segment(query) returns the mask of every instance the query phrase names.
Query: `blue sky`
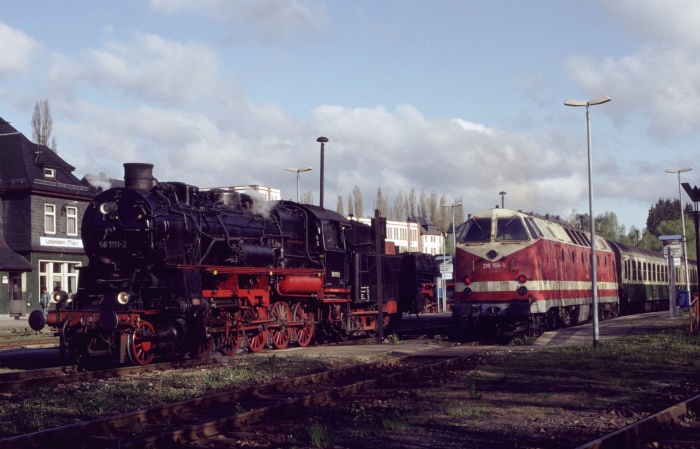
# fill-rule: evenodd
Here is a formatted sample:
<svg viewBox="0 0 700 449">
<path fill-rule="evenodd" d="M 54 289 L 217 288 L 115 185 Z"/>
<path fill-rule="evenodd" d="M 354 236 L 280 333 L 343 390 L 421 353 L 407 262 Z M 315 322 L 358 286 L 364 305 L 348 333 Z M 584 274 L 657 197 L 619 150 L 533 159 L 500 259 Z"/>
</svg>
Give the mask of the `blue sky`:
<svg viewBox="0 0 700 449">
<path fill-rule="evenodd" d="M 296 177 L 282 168 L 312 166 L 315 170 L 301 175 L 301 192 L 311 191 L 318 202 L 319 136 L 329 137 L 325 152 L 325 206 L 334 209 L 339 194 L 346 200 L 356 184 L 362 191 L 367 215 L 379 185 L 388 201 L 414 190 L 462 199 L 467 214 L 501 203 L 498 192 L 506 191 L 506 208 L 563 215 L 588 212 L 585 108 L 564 107 L 564 99 L 588 100 L 608 94 L 613 101 L 591 108 L 595 213 L 616 212 L 621 225 L 644 228 L 649 208 L 660 198 L 678 198 L 677 177 L 663 171 L 695 165 L 700 147 L 700 3 L 693 1 L 456 1 L 172 0 L 126 0 L 119 2 L 0 1 L 0 116 L 31 137 L 31 113 L 36 100 L 50 100 L 59 154 L 76 168 L 76 175 L 101 172 L 121 178 L 124 162 L 151 162 L 157 179 L 185 182 L 204 187 L 258 183 L 280 188 L 285 199 L 296 198 Z M 700 166 L 683 175 L 682 181 L 700 185 Z"/>
</svg>

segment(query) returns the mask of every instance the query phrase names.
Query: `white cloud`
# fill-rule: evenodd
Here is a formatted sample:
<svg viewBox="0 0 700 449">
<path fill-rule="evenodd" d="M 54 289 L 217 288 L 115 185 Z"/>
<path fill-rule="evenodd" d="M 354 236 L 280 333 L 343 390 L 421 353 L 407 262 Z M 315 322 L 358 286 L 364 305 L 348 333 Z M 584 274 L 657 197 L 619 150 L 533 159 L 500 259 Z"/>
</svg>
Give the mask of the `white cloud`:
<svg viewBox="0 0 700 449">
<path fill-rule="evenodd" d="M 696 75 L 700 70 L 700 29 L 696 26 L 700 19 L 700 3 L 690 0 L 674 1 L 671 8 L 668 3 L 649 1 L 624 1 L 603 3 L 616 21 L 647 41 L 633 54 L 617 57 L 598 58 L 577 56 L 569 59 L 567 66 L 571 78 L 592 96 L 607 94 L 614 99 L 605 109 L 620 122 L 625 120 L 644 121 L 650 133 L 662 142 L 700 132 L 700 79 Z"/>
<path fill-rule="evenodd" d="M 80 150 L 72 154 L 68 148 L 59 153 L 83 172 L 104 172 L 113 177 L 121 177 L 123 162 L 147 162 L 155 164 L 154 173 L 161 181 L 182 181 L 203 187 L 250 184 L 263 184 L 282 189 L 284 199 L 294 197 L 296 178 L 283 170 L 285 166 L 312 165 L 313 171 L 301 177 L 301 193 L 311 190 L 318 201 L 319 147 L 315 137 L 323 135 L 329 138 L 325 152 L 325 206 L 334 210 L 338 194 L 346 200 L 355 185 L 362 189 L 368 211 L 376 195 L 376 188 L 381 186 L 384 196 L 392 201 L 398 193 L 407 194 L 412 190 L 446 196 L 448 202 L 459 196 L 465 201 L 465 211 L 472 212 L 497 204 L 500 190 L 508 191 L 507 206 L 530 211 L 560 213 L 550 209 L 552 204 L 571 205 L 585 191 L 586 181 L 579 176 L 585 163 L 558 152 L 554 141 L 545 137 L 539 139 L 476 126 L 465 129 L 463 120 L 427 119 L 413 105 L 401 105 L 392 111 L 380 106 L 373 108 L 345 108 L 337 106 L 320 106 L 314 110 L 308 123 L 296 123 L 273 105 L 248 108 L 248 122 L 220 123 L 216 116 L 175 108 L 136 106 L 122 111 L 78 101 L 70 106 L 76 118 L 59 123 L 63 140 Z M 257 128 L 269 111 L 275 112 L 275 120 Z"/>
<path fill-rule="evenodd" d="M 662 42 L 673 42 L 678 45 L 690 45 L 696 48 L 700 48 L 700 29 L 697 25 L 700 21 L 700 4 L 695 0 L 674 0 L 670 2 L 651 0 L 619 0 L 612 2 L 607 1 L 601 2 L 605 9 L 609 11 L 616 22 L 626 27 L 631 33 Z"/>
<path fill-rule="evenodd" d="M 642 113 L 648 117 L 649 131 L 658 138 L 665 141 L 680 134 L 693 134 L 700 131 L 700 79 L 694 75 L 700 71 L 700 53 L 689 51 L 687 47 L 663 47 L 649 44 L 636 54 L 618 59 L 609 58 L 599 61 L 589 58 L 572 58 L 568 64 L 570 76 L 588 92 L 608 93 L 613 98 L 613 102 L 607 106 L 620 121 L 631 116 L 632 112 L 637 114 Z"/>
<path fill-rule="evenodd" d="M 277 40 L 292 37 L 305 37 L 326 32 L 330 25 L 331 20 L 325 7 L 319 2 L 312 0 L 268 0 L 264 1 L 252 0 L 150 0 L 151 8 L 156 11 L 161 11 L 172 14 L 195 14 L 205 18 L 232 25 L 233 31 L 238 26 L 253 33 L 257 38 L 264 41 Z"/>
<path fill-rule="evenodd" d="M 2 42 L 2 56 L 0 56 L 0 77 L 7 76 L 16 76 L 27 72 L 33 68 L 33 64 L 38 52 L 42 49 L 42 45 L 22 31 L 12 28 L 0 21 L 0 42 Z"/>
<path fill-rule="evenodd" d="M 71 60 L 65 57 L 59 57 L 48 72 L 48 82 L 58 91 L 68 91 L 90 87 L 120 100 L 147 101 L 151 103 L 169 105 L 190 105 L 199 101 L 208 100 L 222 93 L 223 84 L 219 81 L 219 60 L 217 54 L 207 47 L 196 43 L 183 43 L 170 41 L 159 36 L 148 34 L 136 34 L 132 41 L 125 43 L 111 41 L 101 48 L 88 51 L 81 60 Z"/>
</svg>

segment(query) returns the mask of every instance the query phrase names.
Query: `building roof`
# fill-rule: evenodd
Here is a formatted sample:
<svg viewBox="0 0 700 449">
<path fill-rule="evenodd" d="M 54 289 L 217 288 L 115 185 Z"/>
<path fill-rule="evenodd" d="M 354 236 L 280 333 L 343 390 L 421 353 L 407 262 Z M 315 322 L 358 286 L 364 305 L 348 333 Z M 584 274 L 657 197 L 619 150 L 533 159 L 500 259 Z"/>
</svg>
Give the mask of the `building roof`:
<svg viewBox="0 0 700 449">
<path fill-rule="evenodd" d="M 2 234 L 0 232 L 0 271 L 32 271 L 33 269 L 32 264 L 26 259 L 9 248 Z"/>
<path fill-rule="evenodd" d="M 43 191 L 49 193 L 74 195 L 92 197 L 94 195 L 85 184 L 73 175 L 74 167 L 66 162 L 56 153 L 46 146 L 33 143 L 21 133 L 0 117 L 0 189 L 5 192 L 27 190 Z M 44 174 L 46 169 L 51 169 L 55 172 L 53 177 L 48 177 Z"/>
<path fill-rule="evenodd" d="M 412 221 L 418 223 L 422 229 L 421 232 L 422 235 L 440 235 L 438 228 L 438 226 L 423 216 L 414 216 L 409 218 L 409 221 Z"/>
</svg>

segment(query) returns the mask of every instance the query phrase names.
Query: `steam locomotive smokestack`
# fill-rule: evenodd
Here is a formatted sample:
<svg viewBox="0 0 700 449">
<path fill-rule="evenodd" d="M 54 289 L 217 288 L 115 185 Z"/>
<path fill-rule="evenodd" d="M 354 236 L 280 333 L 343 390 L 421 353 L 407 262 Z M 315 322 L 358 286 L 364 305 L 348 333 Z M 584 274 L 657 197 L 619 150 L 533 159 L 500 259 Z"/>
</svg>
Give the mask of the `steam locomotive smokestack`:
<svg viewBox="0 0 700 449">
<path fill-rule="evenodd" d="M 156 182 L 154 177 L 152 176 L 153 164 L 143 163 L 124 163 L 124 175 L 125 187 L 127 188 L 139 190 L 148 191 L 154 186 Z"/>
</svg>

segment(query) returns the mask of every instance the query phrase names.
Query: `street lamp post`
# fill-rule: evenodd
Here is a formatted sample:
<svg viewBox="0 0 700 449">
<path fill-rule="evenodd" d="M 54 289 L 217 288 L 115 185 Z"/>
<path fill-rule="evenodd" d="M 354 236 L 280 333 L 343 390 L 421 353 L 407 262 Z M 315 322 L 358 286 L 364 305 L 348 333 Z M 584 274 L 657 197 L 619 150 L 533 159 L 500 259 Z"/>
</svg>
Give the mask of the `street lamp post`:
<svg viewBox="0 0 700 449">
<path fill-rule="evenodd" d="M 606 103 L 612 100 L 606 95 L 587 102 L 578 100 L 566 100 L 563 105 L 578 107 L 585 106 L 586 110 L 587 136 L 588 158 L 589 203 L 591 255 L 590 257 L 592 285 L 591 290 L 593 306 L 593 344 L 594 348 L 598 348 L 599 336 L 598 298 L 597 291 L 597 277 L 595 241 L 594 211 L 592 177 L 592 160 L 591 141 L 590 118 L 590 106 Z"/>
<path fill-rule="evenodd" d="M 503 210 L 504 206 L 504 197 L 506 194 L 505 190 L 498 193 L 501 197 L 501 207 Z"/>
<path fill-rule="evenodd" d="M 324 144 L 329 141 L 326 137 L 318 137 L 317 140 L 320 144 L 320 202 L 319 204 L 321 208 L 323 208 L 324 198 Z"/>
<path fill-rule="evenodd" d="M 440 300 L 443 305 L 442 310 L 446 312 L 446 280 L 445 275 L 441 273 L 441 296 Z M 445 246 L 446 232 L 442 232 L 442 262 L 444 265 L 447 261 L 445 251 Z"/>
<path fill-rule="evenodd" d="M 691 187 L 689 183 L 681 183 L 684 189 L 694 204 L 694 212 L 695 238 L 696 258 L 700 251 L 700 212 L 697 204 L 700 202 L 700 189 L 696 186 Z M 698 300 L 693 296 L 689 298 L 689 314 L 691 318 L 691 331 L 692 329 L 693 318 L 692 310 L 693 312 L 694 302 Z M 700 292 L 700 276 L 697 279 L 697 292 Z M 698 318 L 697 313 L 695 317 L 696 321 Z"/>
<path fill-rule="evenodd" d="M 285 171 L 295 172 L 296 174 L 297 188 L 297 202 L 299 202 L 299 174 L 302 172 L 313 170 L 311 166 L 307 166 L 301 168 L 285 167 Z"/>
<path fill-rule="evenodd" d="M 690 292 L 688 272 L 687 249 L 683 207 L 681 188 L 680 176 L 682 172 L 686 172 L 692 170 L 691 166 L 676 170 L 668 169 L 665 170 L 666 173 L 677 173 L 678 181 L 679 198 L 682 227 L 683 253 L 685 270 L 686 290 L 688 293 L 689 302 L 690 300 Z M 676 307 L 674 306 L 672 301 L 669 301 L 670 311 L 670 317 L 676 317 Z"/>
<path fill-rule="evenodd" d="M 452 229 L 453 239 L 453 257 L 456 257 L 456 232 L 455 227 L 454 212 L 454 208 L 462 205 L 462 203 L 454 203 L 456 204 L 448 205 L 443 205 L 443 207 L 447 207 L 451 208 Z"/>
</svg>

